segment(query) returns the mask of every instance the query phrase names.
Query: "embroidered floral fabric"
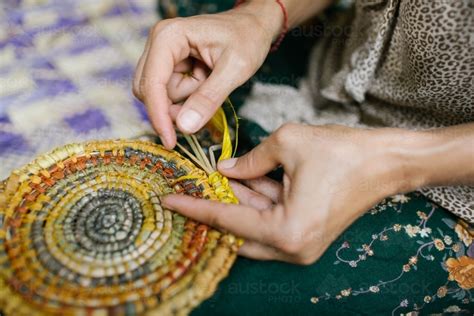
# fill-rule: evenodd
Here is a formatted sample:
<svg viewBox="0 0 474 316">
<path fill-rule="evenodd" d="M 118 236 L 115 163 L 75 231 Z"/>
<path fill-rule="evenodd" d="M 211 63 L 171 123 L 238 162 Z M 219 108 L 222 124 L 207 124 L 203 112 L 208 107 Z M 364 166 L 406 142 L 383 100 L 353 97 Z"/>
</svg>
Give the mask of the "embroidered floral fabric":
<svg viewBox="0 0 474 316">
<path fill-rule="evenodd" d="M 388 198 L 368 212 L 357 221 L 335 241 L 318 262 L 308 267 L 304 267 L 274 262 L 259 262 L 239 258 L 231 271 L 230 276 L 221 283 L 216 294 L 197 309 L 193 315 L 223 314 L 228 315 L 265 315 L 270 311 L 275 315 L 380 315 L 423 314 L 457 313 L 470 316 L 474 310 L 474 229 L 466 223 L 440 207 L 430 202 L 420 194 L 407 194 Z"/>
</svg>

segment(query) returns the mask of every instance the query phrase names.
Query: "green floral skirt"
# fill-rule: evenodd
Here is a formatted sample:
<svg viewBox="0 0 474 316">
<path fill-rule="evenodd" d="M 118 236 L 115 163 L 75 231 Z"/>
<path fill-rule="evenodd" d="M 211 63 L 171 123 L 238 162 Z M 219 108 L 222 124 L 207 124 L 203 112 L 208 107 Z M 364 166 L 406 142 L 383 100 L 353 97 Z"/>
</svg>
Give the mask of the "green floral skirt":
<svg viewBox="0 0 474 316">
<path fill-rule="evenodd" d="M 447 211 L 435 205 L 419 194 L 414 193 L 406 195 L 398 195 L 387 199 L 365 214 L 338 238 L 318 261 L 310 266 L 299 266 L 276 262 L 260 262 L 239 257 L 229 276 L 220 285 L 214 296 L 204 303 L 195 311 L 194 315 L 266 315 L 271 311 L 273 315 L 347 314 L 394 315 L 418 312 L 424 315 L 454 312 L 471 315 L 474 310 L 474 261 L 473 230 L 465 223 L 458 220 Z"/>
<path fill-rule="evenodd" d="M 310 266 L 299 266 L 277 262 L 262 262 L 241 258 L 237 260 L 229 275 L 220 285 L 216 293 L 193 312 L 193 315 L 307 315 L 329 314 L 333 315 L 350 314 L 384 315 L 417 314 L 459 314 L 474 315 L 474 228 L 416 192 L 387 198 L 360 218 L 338 238 L 318 261 Z M 231 98 L 238 104 L 242 102 L 253 80 L 267 81 L 282 76 L 294 79 L 291 84 L 304 74 L 306 56 L 313 39 L 291 38 L 291 32 L 278 52 L 270 56 L 256 76 L 250 80 L 250 84 L 237 90 Z M 160 12 L 164 17 L 183 16 L 220 11 L 232 7 L 234 1 L 188 0 L 161 1 Z M 240 146 L 242 151 L 247 151 L 268 134 L 253 122 L 243 120 L 240 125 Z"/>
</svg>

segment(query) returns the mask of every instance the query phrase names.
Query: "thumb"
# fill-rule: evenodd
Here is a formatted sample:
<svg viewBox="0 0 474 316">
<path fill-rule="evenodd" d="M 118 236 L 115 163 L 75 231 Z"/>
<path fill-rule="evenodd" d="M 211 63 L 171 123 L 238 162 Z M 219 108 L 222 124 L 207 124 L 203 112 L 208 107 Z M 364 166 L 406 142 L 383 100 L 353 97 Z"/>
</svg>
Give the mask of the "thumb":
<svg viewBox="0 0 474 316">
<path fill-rule="evenodd" d="M 272 145 L 270 137 L 252 150 L 246 154 L 238 158 L 233 158 L 221 161 L 218 164 L 218 170 L 225 176 L 236 179 L 254 179 L 263 176 L 274 169 L 279 166 L 280 162 L 278 159 L 278 154 L 275 150 L 275 146 Z"/>
<path fill-rule="evenodd" d="M 225 100 L 235 88 L 242 84 L 253 74 L 242 66 L 237 66 L 240 64 L 234 62 L 230 56 L 223 55 L 216 65 L 209 77 L 205 80 L 195 92 L 191 94 L 184 104 L 177 118 L 177 125 L 180 130 L 185 133 L 194 133 L 204 126 L 208 122 L 219 107 L 223 104 Z"/>
</svg>

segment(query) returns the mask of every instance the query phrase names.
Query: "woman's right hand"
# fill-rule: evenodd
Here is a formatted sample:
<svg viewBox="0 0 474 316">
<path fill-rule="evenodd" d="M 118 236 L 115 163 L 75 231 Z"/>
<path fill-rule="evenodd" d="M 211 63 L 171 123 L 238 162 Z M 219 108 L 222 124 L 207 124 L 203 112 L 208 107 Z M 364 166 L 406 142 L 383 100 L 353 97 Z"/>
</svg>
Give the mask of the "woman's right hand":
<svg viewBox="0 0 474 316">
<path fill-rule="evenodd" d="M 202 15 L 185 18 L 178 18 L 160 21 L 152 28 L 143 54 L 138 62 L 133 85 L 134 95 L 146 104 L 152 124 L 167 148 L 173 148 L 176 143 L 176 136 L 173 126 L 173 119 L 183 133 L 194 133 L 206 123 L 234 89 L 248 80 L 260 67 L 269 51 L 272 41 L 281 30 L 283 17 L 278 5 L 272 1 L 252 1 L 230 11 L 211 15 Z"/>
</svg>

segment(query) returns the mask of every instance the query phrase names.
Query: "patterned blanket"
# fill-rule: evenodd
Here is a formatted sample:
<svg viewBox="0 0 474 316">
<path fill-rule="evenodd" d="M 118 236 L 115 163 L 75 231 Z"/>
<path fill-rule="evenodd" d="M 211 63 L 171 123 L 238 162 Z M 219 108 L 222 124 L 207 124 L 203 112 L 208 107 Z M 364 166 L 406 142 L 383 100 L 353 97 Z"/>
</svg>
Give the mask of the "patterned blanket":
<svg viewBox="0 0 474 316">
<path fill-rule="evenodd" d="M 2 0 L 0 12 L 0 179 L 6 178 L 12 170 L 32 160 L 35 156 L 67 143 L 91 139 L 122 138 L 135 137 L 151 130 L 143 105 L 132 96 L 131 82 L 135 65 L 142 51 L 149 27 L 157 20 L 155 0 L 87 0 L 83 1 L 61 0 Z"/>
</svg>

